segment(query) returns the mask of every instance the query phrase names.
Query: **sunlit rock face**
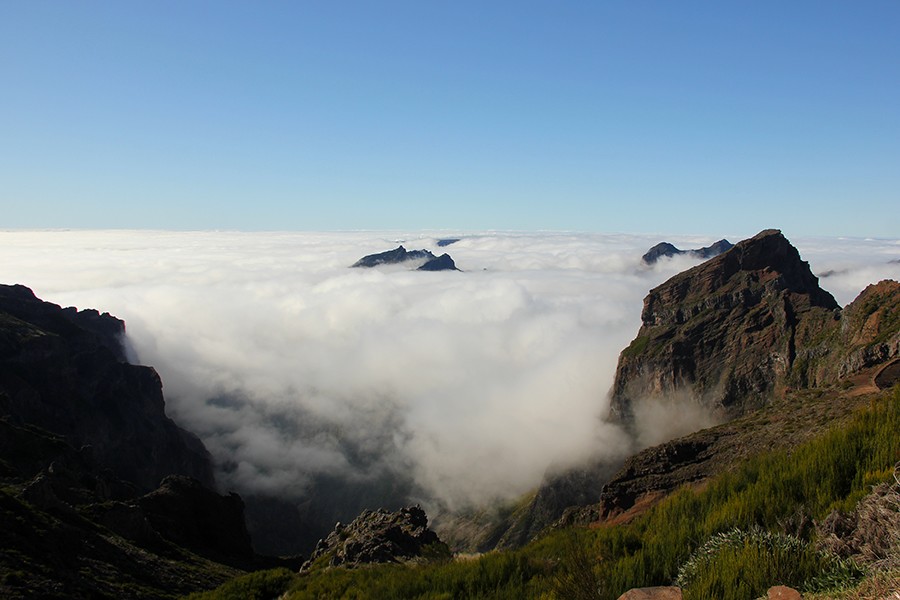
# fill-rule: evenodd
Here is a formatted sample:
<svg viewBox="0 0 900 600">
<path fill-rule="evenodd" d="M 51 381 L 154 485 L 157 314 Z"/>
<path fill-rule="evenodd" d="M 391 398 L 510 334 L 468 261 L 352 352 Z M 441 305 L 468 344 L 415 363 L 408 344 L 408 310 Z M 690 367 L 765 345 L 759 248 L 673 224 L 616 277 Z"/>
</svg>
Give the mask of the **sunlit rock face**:
<svg viewBox="0 0 900 600">
<path fill-rule="evenodd" d="M 839 305 L 830 294 L 819 287 L 817 279 L 797 251 L 778 230 L 766 230 L 721 255 L 676 276 L 650 291 L 644 302 L 641 327 L 636 338 L 621 354 L 613 386 L 611 414 L 618 422 L 632 422 L 641 402 L 683 394 L 697 404 L 710 409 L 721 418 L 730 419 L 762 406 L 775 390 L 787 384 L 787 377 L 796 358 L 798 337 L 809 337 L 832 322 Z"/>
</svg>

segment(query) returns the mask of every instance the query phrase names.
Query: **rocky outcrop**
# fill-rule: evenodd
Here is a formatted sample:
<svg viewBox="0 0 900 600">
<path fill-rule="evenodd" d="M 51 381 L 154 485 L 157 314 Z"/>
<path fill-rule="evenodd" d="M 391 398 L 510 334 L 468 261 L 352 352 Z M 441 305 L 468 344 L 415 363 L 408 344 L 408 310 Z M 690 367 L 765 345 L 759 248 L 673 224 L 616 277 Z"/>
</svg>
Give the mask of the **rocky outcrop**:
<svg viewBox="0 0 900 600">
<path fill-rule="evenodd" d="M 671 586 L 664 586 L 660 587 L 655 587 L 635 588 L 628 591 L 621 595 L 617 600 L 682 600 L 682 591 L 679 587 Z"/>
<path fill-rule="evenodd" d="M 802 596 L 798 591 L 788 586 L 778 585 L 769 588 L 767 592 L 767 600 L 801 600 Z"/>
<path fill-rule="evenodd" d="M 427 516 L 422 508 L 417 505 L 392 512 L 381 509 L 374 511 L 365 511 L 347 526 L 337 522 L 332 533 L 320 542 L 303 569 L 310 569 L 318 562 L 327 561 L 327 565 L 351 567 L 374 563 L 404 563 L 421 561 L 450 556 L 446 546 L 428 526 Z"/>
<path fill-rule="evenodd" d="M 185 474 L 212 486 L 211 458 L 199 439 L 177 426 L 166 414 L 160 378 L 152 368 L 127 363 L 122 340 L 125 324 L 115 317 L 92 310 L 80 311 L 41 301 L 27 287 L 0 285 L 0 415 L 11 423 L 31 425 L 59 435 L 75 448 L 83 448 L 99 466 L 110 469 L 115 477 L 134 483 L 144 491 L 151 491 L 168 474 Z"/>
<path fill-rule="evenodd" d="M 414 250 L 408 251 L 401 245 L 396 249 L 375 254 L 364 256 L 350 267 L 357 268 L 361 267 L 369 268 L 387 264 L 397 264 L 411 262 L 422 262 L 416 269 L 426 271 L 458 270 L 452 258 L 446 253 L 438 257 L 428 250 Z"/>
<path fill-rule="evenodd" d="M 662 242 L 654 246 L 646 253 L 642 257 L 642 263 L 649 265 L 655 264 L 660 259 L 664 257 L 671 257 L 681 255 L 687 255 L 694 258 L 705 260 L 719 255 L 734 247 L 727 239 L 722 239 L 709 246 L 697 249 L 687 250 L 681 250 L 672 244 L 667 242 Z"/>
<path fill-rule="evenodd" d="M 445 253 L 426 262 L 426 263 L 420 266 L 417 270 L 422 271 L 440 271 L 451 270 L 456 271 L 460 270 L 456 267 L 455 263 L 449 254 Z"/>
<path fill-rule="evenodd" d="M 838 305 L 832 296 L 819 287 L 817 279 L 792 245 L 776 230 L 768 230 L 738 244 L 729 251 L 678 275 L 650 291 L 644 302 L 641 327 L 636 338 L 620 355 L 612 392 L 611 413 L 614 419 L 627 424 L 633 421 L 636 403 L 685 393 L 693 402 L 710 409 L 721 418 L 730 419 L 764 405 L 775 391 L 786 386 L 787 378 L 796 357 L 797 337 L 813 337 L 829 319 L 834 320 Z"/>
</svg>

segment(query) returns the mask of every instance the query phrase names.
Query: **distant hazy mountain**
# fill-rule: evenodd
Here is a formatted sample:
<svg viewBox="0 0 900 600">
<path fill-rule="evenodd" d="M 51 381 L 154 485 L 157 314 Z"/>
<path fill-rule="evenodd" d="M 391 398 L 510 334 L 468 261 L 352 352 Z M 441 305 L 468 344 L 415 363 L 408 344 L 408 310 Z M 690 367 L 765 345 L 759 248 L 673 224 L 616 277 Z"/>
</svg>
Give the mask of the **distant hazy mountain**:
<svg viewBox="0 0 900 600">
<path fill-rule="evenodd" d="M 734 247 L 728 240 L 722 239 L 707 247 L 689 250 L 681 250 L 670 243 L 666 242 L 662 242 L 654 246 L 643 255 L 642 260 L 645 264 L 651 265 L 658 261 L 661 257 L 669 257 L 686 254 L 693 257 L 704 259 L 708 259 L 718 255 Z"/>
<path fill-rule="evenodd" d="M 401 244 L 396 249 L 364 256 L 350 267 L 355 268 L 363 267 L 368 268 L 386 264 L 398 264 L 415 261 L 425 261 L 415 270 L 427 271 L 458 270 L 452 258 L 446 253 L 438 257 L 428 250 L 406 250 Z"/>
</svg>

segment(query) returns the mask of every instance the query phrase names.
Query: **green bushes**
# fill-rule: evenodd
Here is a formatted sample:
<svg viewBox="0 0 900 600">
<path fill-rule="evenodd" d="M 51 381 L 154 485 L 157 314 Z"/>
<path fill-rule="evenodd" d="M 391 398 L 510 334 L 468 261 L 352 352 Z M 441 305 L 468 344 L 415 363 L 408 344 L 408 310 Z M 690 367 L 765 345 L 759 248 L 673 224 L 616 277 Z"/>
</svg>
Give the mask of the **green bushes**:
<svg viewBox="0 0 900 600">
<path fill-rule="evenodd" d="M 343 599 L 410 599 L 435 600 L 439 598 L 504 599 L 515 600 L 534 597 L 545 584 L 544 578 L 549 572 L 547 565 L 525 556 L 520 552 L 490 553 L 473 560 L 416 566 L 396 565 L 382 565 L 352 569 L 331 569 L 298 577 L 291 589 L 290 598 Z"/>
<path fill-rule="evenodd" d="M 748 530 L 733 529 L 713 536 L 692 554 L 679 571 L 676 584 L 683 588 L 686 600 L 742 600 L 763 596 L 771 585 L 787 585 L 809 591 L 844 586 L 857 581 L 861 573 L 851 562 L 843 561 L 832 555 L 816 551 L 811 544 L 791 535 L 768 531 L 755 527 Z"/>
<path fill-rule="evenodd" d="M 190 594 L 186 600 L 270 600 L 276 598 L 285 592 L 294 578 L 294 574 L 289 569 L 279 568 L 277 569 L 254 572 L 234 579 L 224 584 L 215 590 L 209 592 Z"/>
</svg>

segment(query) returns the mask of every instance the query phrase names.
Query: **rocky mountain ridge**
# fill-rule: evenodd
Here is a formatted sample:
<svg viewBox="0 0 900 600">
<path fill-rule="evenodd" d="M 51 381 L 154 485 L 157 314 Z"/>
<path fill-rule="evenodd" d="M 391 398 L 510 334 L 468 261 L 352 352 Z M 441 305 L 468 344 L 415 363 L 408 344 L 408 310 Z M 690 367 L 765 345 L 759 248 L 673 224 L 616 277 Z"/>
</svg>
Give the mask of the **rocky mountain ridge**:
<svg viewBox="0 0 900 600">
<path fill-rule="evenodd" d="M 698 483 L 755 453 L 768 449 L 793 444 L 846 417 L 878 387 L 893 385 L 900 367 L 900 282 L 885 281 L 869 286 L 843 310 L 819 284 L 797 251 L 778 230 L 766 230 L 707 262 L 679 274 L 650 291 L 644 302 L 642 325 L 634 341 L 621 353 L 611 394 L 611 418 L 634 431 L 637 405 L 650 399 L 665 403 L 675 397 L 716 414 L 725 423 L 643 450 L 636 446 L 623 464 L 601 459 L 561 473 L 549 474 L 530 499 L 501 520 L 488 523 L 499 548 L 521 546 L 552 524 L 605 522 L 630 518 L 683 484 Z M 679 404 L 670 402 L 670 410 L 680 410 Z M 469 536 L 468 544 L 479 544 L 477 538 Z M 805 423 L 803 431 L 796 431 L 797 422 Z"/>
</svg>

